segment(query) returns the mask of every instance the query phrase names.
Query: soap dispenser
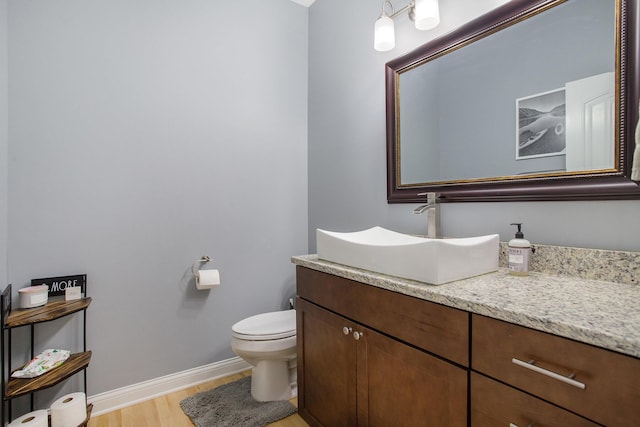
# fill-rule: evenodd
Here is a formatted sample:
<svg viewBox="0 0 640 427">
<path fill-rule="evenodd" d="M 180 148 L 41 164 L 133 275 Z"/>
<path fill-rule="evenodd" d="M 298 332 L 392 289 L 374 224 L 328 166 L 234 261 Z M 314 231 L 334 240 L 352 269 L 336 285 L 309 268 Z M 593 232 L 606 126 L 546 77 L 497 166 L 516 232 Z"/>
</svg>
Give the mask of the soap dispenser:
<svg viewBox="0 0 640 427">
<path fill-rule="evenodd" d="M 531 245 L 529 241 L 525 239 L 521 229 L 522 223 L 512 223 L 511 225 L 517 226 L 517 231 L 515 235 L 515 238 L 509 241 L 508 246 L 509 253 L 508 255 L 509 273 L 518 276 L 529 276 L 529 260 L 531 252 Z"/>
</svg>

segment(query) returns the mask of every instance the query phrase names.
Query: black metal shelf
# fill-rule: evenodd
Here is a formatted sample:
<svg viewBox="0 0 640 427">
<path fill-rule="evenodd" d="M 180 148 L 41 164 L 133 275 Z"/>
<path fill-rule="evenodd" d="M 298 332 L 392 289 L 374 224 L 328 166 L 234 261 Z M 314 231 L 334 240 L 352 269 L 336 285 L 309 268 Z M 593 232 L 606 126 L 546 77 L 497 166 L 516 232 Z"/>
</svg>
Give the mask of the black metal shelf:
<svg viewBox="0 0 640 427">
<path fill-rule="evenodd" d="M 92 352 L 86 350 L 86 311 L 92 300 L 88 297 L 70 301 L 56 300 L 49 302 L 43 306 L 35 308 L 12 310 L 12 286 L 10 283 L 0 295 L 0 319 L 2 319 L 1 352 L 2 414 L 2 425 L 11 420 L 11 400 L 17 397 L 27 395 L 31 395 L 31 411 L 34 407 L 33 393 L 53 386 L 82 371 L 84 375 L 84 389 L 86 394 L 87 386 L 86 369 L 90 363 Z M 11 355 L 12 333 L 13 329 L 26 326 L 30 327 L 31 343 L 31 357 L 34 358 L 34 329 L 36 324 L 50 321 L 80 312 L 83 316 L 83 351 L 71 354 L 65 362 L 51 371 L 37 377 L 25 379 L 11 377 Z M 87 420 L 81 425 L 86 425 L 90 417 L 92 405 L 87 406 Z"/>
</svg>

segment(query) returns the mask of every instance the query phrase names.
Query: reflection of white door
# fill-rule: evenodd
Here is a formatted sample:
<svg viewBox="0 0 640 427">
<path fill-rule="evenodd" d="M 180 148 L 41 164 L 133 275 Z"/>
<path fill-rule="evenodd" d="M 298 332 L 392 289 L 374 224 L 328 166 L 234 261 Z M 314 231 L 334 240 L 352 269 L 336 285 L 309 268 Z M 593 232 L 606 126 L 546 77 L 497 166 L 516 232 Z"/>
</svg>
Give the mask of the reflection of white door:
<svg viewBox="0 0 640 427">
<path fill-rule="evenodd" d="M 614 73 L 610 72 L 566 83 L 566 171 L 572 171 L 610 169 L 614 167 Z"/>
</svg>

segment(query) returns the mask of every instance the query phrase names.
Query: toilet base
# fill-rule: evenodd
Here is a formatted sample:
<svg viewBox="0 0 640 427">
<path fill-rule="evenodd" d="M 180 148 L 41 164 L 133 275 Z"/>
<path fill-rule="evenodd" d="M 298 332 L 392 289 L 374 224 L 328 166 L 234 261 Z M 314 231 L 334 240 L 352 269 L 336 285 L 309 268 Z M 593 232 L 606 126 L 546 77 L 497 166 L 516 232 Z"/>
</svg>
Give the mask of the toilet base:
<svg viewBox="0 0 640 427">
<path fill-rule="evenodd" d="M 296 384 L 291 382 L 289 366 L 289 361 L 285 360 L 261 360 L 252 369 L 251 392 L 252 397 L 257 401 L 262 402 L 271 401 L 288 400 L 297 395 L 297 389 Z"/>
</svg>

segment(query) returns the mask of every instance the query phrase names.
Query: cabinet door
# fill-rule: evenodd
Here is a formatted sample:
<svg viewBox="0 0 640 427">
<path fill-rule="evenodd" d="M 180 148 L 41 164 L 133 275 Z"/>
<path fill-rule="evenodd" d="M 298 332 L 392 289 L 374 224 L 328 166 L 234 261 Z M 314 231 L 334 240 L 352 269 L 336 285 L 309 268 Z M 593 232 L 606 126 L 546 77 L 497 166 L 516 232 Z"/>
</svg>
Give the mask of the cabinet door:
<svg viewBox="0 0 640 427">
<path fill-rule="evenodd" d="M 364 329 L 362 337 L 358 340 L 358 396 L 358 426 L 380 427 L 397 426 L 435 426 L 442 427 L 467 425 L 467 374 L 466 370 L 415 348 L 368 329 Z"/>
<path fill-rule="evenodd" d="M 356 418 L 356 341 L 352 334 L 354 324 L 339 316 L 304 300 L 298 298 L 296 309 L 297 313 L 298 367 L 298 412 L 312 426 L 327 426 L 336 427 L 357 425 Z"/>
</svg>

